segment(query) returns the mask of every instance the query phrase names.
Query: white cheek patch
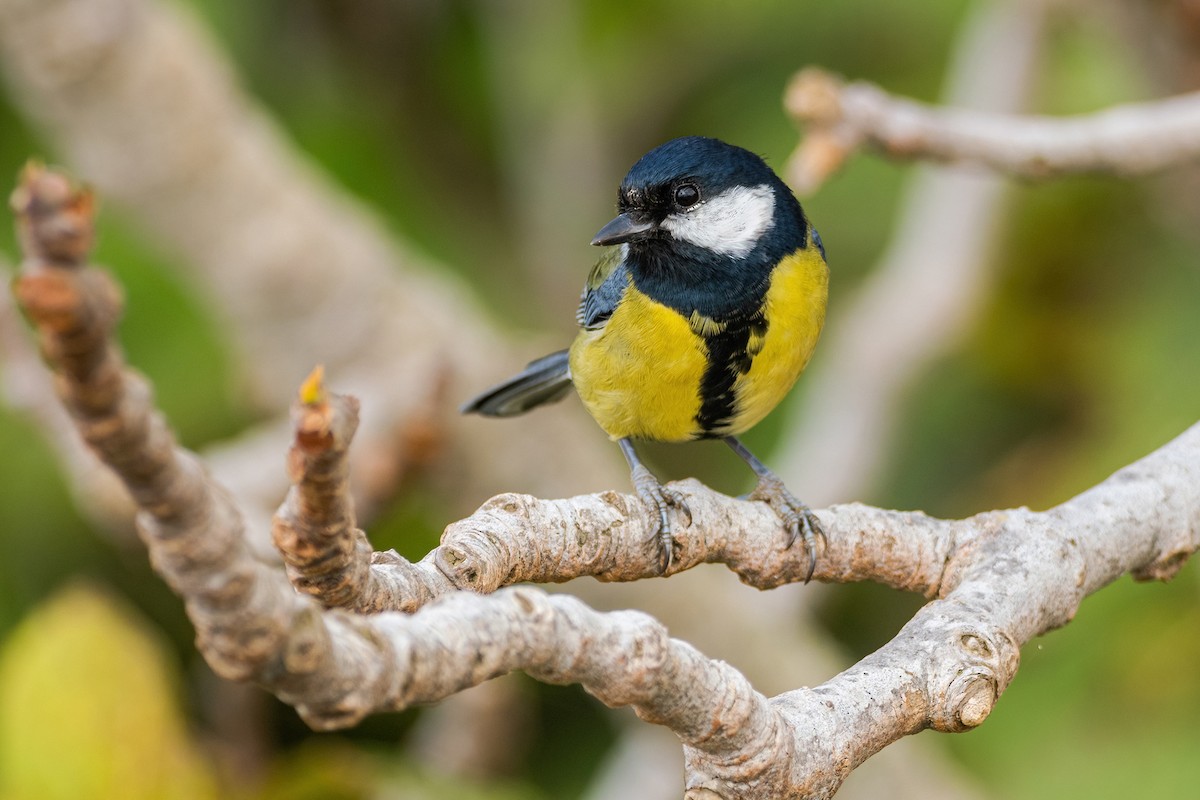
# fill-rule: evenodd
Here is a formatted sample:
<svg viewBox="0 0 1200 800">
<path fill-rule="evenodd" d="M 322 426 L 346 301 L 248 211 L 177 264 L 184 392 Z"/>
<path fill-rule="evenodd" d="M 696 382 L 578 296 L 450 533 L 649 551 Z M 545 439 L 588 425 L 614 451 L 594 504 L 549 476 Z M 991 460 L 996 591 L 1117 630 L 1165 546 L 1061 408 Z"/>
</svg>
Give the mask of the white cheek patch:
<svg viewBox="0 0 1200 800">
<path fill-rule="evenodd" d="M 690 211 L 668 215 L 660 225 L 675 238 L 732 257 L 744 257 L 753 249 L 763 234 L 774 225 L 774 189 L 764 184 L 752 187 L 737 186 L 703 202 Z"/>
</svg>

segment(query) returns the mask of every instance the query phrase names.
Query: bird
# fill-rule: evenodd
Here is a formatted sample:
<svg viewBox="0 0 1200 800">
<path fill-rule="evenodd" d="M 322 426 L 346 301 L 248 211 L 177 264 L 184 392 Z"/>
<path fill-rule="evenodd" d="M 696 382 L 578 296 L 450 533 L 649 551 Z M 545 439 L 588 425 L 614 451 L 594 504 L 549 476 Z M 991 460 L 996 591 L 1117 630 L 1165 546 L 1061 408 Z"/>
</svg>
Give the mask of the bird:
<svg viewBox="0 0 1200 800">
<path fill-rule="evenodd" d="M 650 515 L 660 551 L 660 571 L 666 575 L 674 560 L 673 508 L 690 527 L 691 513 L 681 492 L 662 484 L 637 456 L 634 441 L 681 442 L 719 438 L 754 471 L 758 481 L 748 499 L 765 501 L 785 524 L 788 549 L 802 538 L 808 555 L 807 583 L 816 568 L 817 538 L 824 535 L 817 517 L 738 437 L 763 419 L 788 393 L 810 360 L 824 323 L 830 277 L 823 242 L 790 189 L 758 154 L 714 138 L 688 135 L 662 143 L 636 161 L 618 186 L 617 216 L 601 228 L 590 244 L 606 248 L 586 280 L 576 314 L 579 331 L 570 347 L 530 362 L 522 372 L 462 404 L 461 412 L 507 418 L 564 398 L 573 388 L 601 429 L 620 446 L 630 469 L 633 488 Z"/>
</svg>

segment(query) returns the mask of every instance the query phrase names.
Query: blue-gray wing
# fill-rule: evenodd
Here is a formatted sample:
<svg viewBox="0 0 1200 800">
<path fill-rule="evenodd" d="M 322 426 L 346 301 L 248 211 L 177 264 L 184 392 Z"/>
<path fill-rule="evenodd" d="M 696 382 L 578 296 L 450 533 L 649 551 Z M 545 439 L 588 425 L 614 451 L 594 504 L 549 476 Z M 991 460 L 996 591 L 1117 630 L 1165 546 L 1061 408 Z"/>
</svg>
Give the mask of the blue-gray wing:
<svg viewBox="0 0 1200 800">
<path fill-rule="evenodd" d="M 585 285 L 576 314 L 576 321 L 583 329 L 592 330 L 602 328 L 613 313 L 629 282 L 629 275 L 623 257 L 623 248 L 612 247 L 607 249 L 593 268 Z"/>
</svg>

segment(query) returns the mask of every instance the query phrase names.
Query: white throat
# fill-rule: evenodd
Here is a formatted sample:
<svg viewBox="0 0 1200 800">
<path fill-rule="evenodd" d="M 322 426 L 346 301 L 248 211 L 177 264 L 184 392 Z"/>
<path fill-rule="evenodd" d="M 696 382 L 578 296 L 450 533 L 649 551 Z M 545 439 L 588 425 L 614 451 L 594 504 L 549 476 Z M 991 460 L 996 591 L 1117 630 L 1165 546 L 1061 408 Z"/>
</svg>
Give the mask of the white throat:
<svg viewBox="0 0 1200 800">
<path fill-rule="evenodd" d="M 767 183 L 752 187 L 737 186 L 704 201 L 688 211 L 668 215 L 661 224 L 673 237 L 724 255 L 740 258 L 746 256 L 755 246 L 763 234 L 773 226 L 775 204 L 774 191 Z"/>
</svg>

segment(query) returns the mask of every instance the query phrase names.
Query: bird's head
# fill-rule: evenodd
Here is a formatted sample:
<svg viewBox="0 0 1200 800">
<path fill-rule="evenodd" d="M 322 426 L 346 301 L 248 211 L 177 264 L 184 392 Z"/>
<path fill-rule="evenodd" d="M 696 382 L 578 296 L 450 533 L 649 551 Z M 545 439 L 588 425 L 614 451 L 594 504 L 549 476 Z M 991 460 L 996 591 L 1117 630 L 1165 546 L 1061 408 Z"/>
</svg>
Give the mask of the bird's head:
<svg viewBox="0 0 1200 800">
<path fill-rule="evenodd" d="M 746 150 L 711 138 L 692 136 L 675 139 L 652 150 L 635 163 L 622 182 L 618 194 L 618 216 L 602 228 L 593 239 L 592 245 L 628 244 L 631 249 L 671 246 L 673 242 L 726 258 L 742 259 L 756 249 L 767 235 L 804 237 L 805 224 L 803 214 L 791 193 L 760 157 Z"/>
</svg>

